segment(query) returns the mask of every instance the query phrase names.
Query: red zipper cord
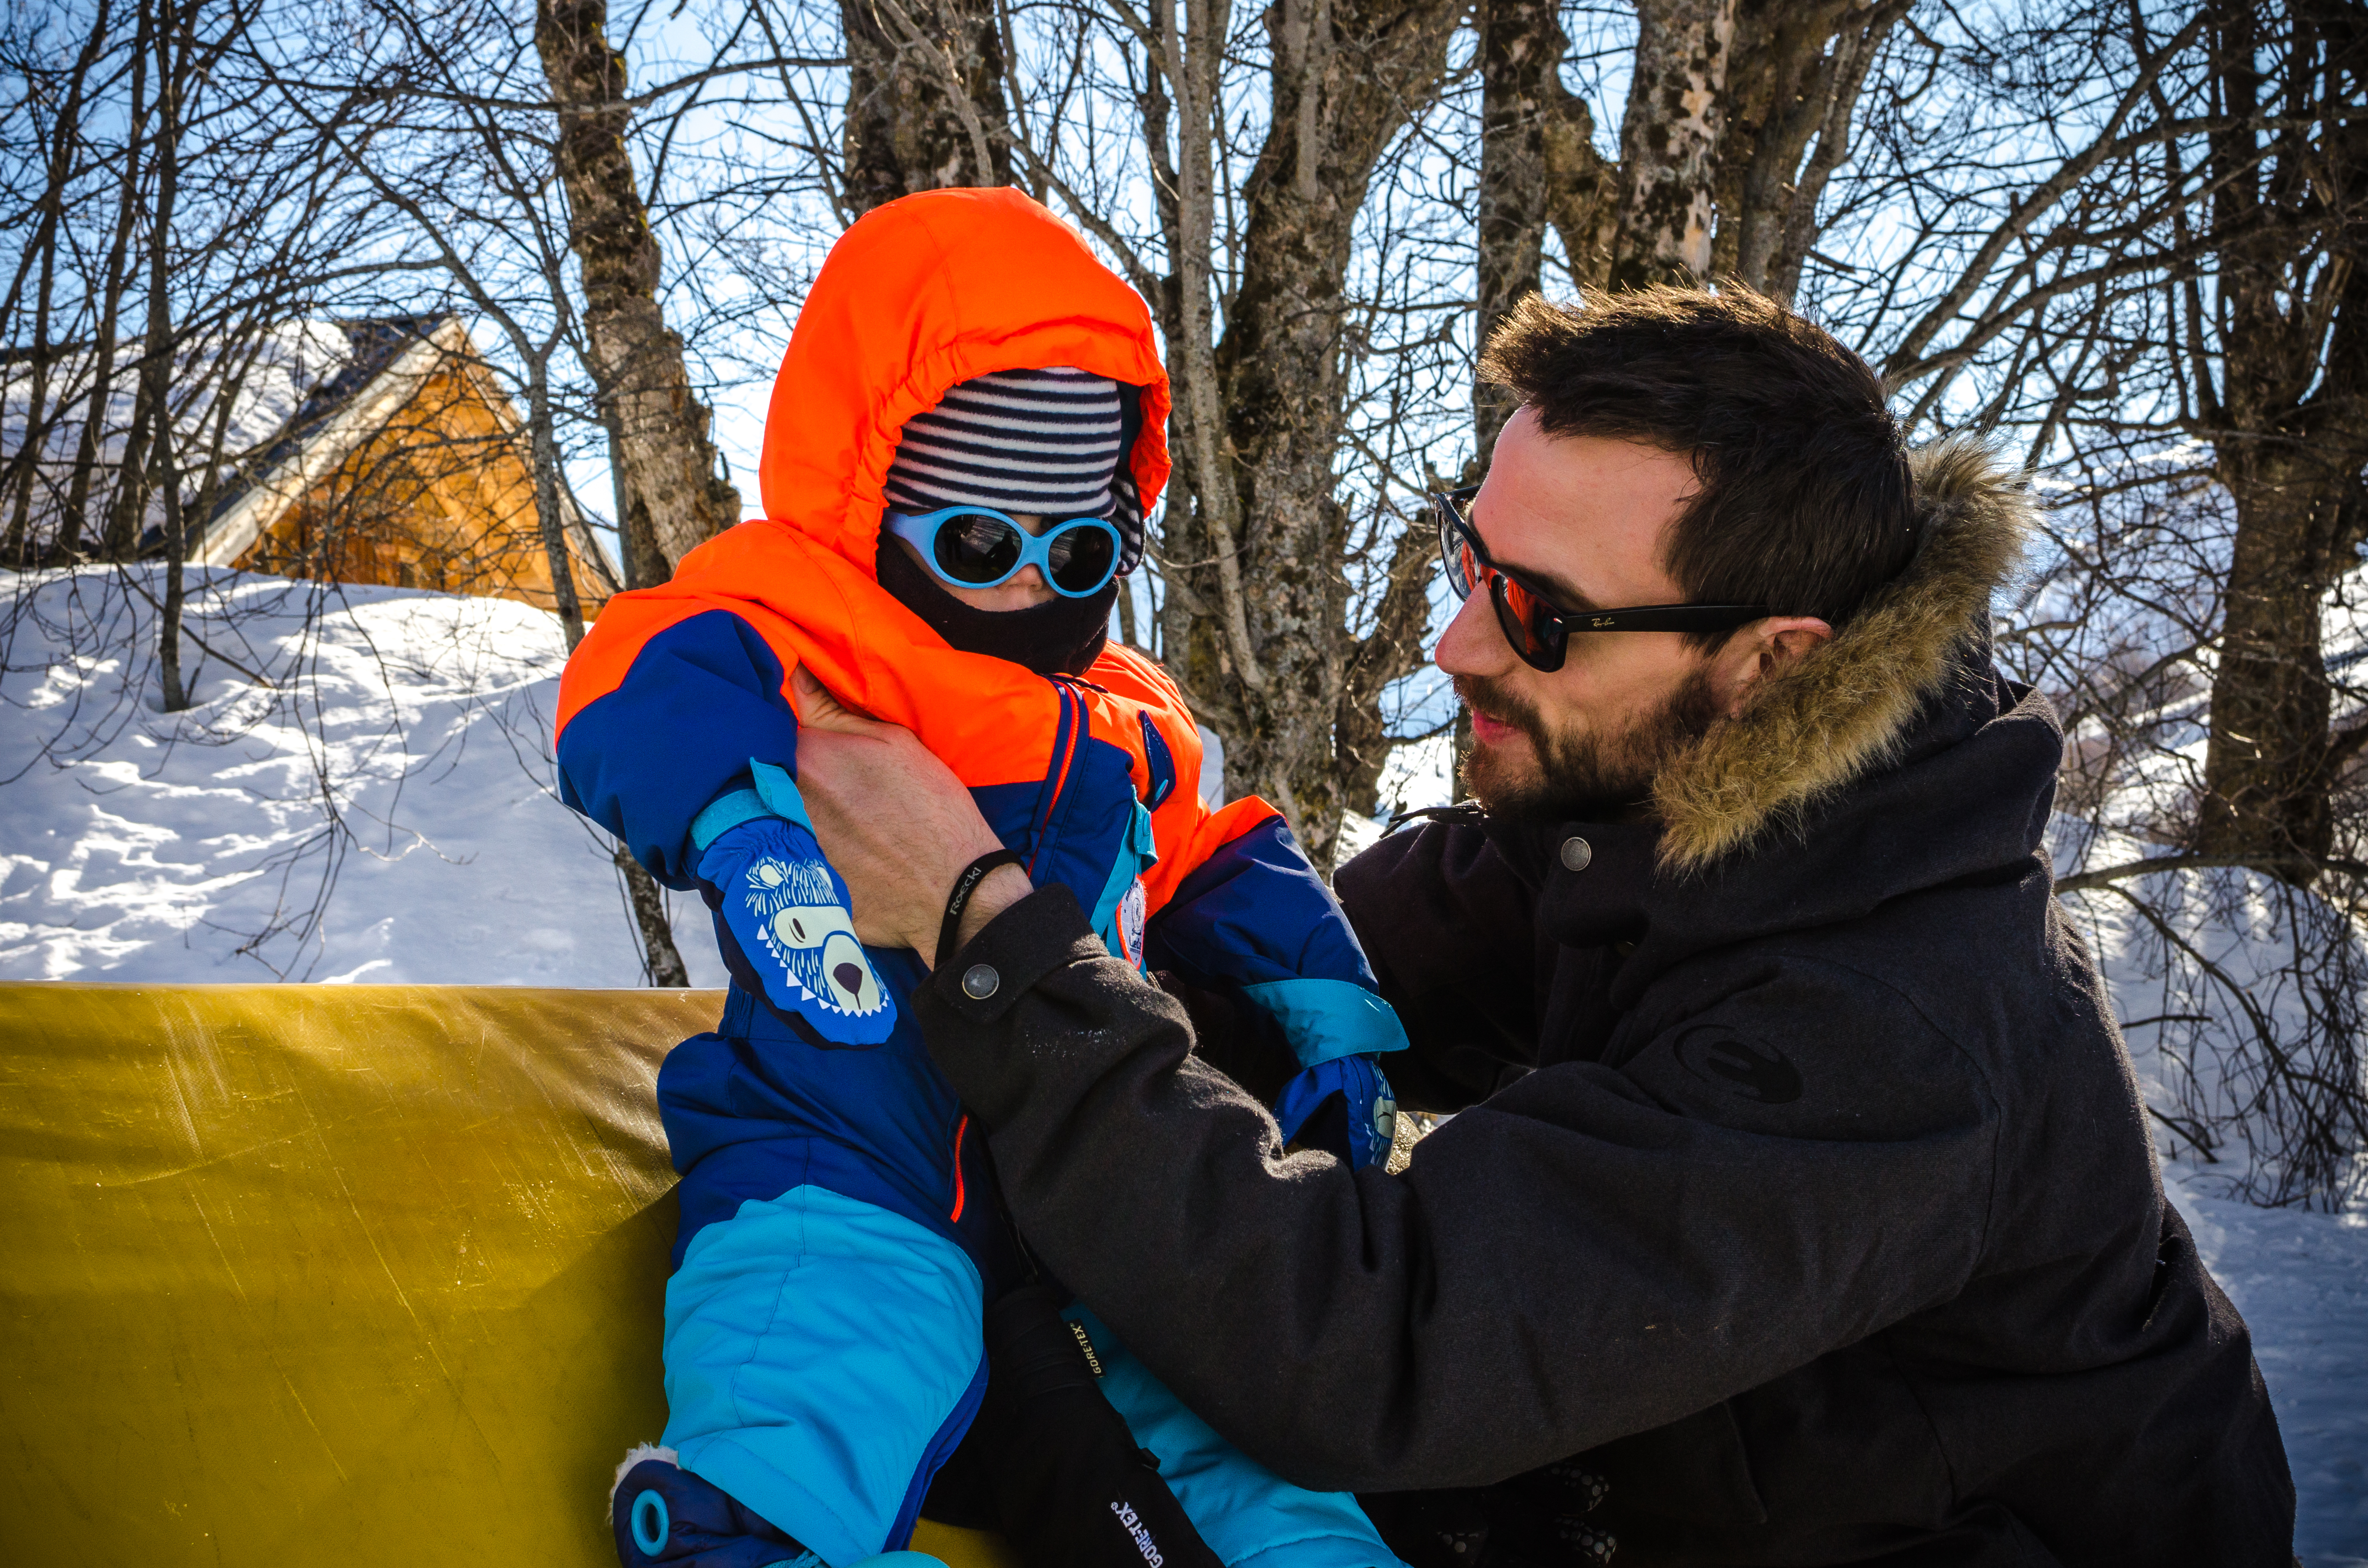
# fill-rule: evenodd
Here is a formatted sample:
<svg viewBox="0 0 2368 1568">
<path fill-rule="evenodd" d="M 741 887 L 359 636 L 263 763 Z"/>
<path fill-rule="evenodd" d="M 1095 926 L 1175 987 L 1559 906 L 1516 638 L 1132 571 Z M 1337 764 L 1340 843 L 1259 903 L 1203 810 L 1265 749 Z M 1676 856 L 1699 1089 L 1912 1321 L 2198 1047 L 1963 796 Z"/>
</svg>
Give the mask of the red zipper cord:
<svg viewBox="0 0 2368 1568">
<path fill-rule="evenodd" d="M 962 1143 L 969 1119 L 966 1113 L 958 1121 L 953 1148 L 954 1199 L 949 1218 L 950 1222 L 960 1222 L 966 1202 L 966 1190 L 961 1165 Z"/>
<path fill-rule="evenodd" d="M 1035 874 L 1044 839 L 1059 806 L 1060 796 L 1081 739 L 1081 732 L 1089 725 L 1090 721 L 1084 703 L 1070 691 L 1064 678 L 1056 677 L 1054 683 L 1064 710 L 1073 702 L 1076 705 L 1075 722 L 1067 726 L 1066 744 L 1058 759 L 1052 790 L 1042 819 L 1037 827 L 1037 843 L 1031 849 L 1026 870 L 1032 879 Z"/>
</svg>

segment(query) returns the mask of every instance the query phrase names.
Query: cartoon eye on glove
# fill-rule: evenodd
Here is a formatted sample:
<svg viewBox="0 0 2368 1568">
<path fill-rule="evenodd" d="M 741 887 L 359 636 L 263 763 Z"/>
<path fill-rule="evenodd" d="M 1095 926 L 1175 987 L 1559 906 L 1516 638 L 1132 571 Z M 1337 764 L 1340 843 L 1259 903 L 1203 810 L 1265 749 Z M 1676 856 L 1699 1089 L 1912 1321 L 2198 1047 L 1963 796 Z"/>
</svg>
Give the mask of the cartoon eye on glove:
<svg viewBox="0 0 2368 1568">
<path fill-rule="evenodd" d="M 804 827 L 768 816 L 741 823 L 718 837 L 703 854 L 698 872 L 719 894 L 717 912 L 776 1010 L 798 1015 L 833 1042 L 872 1045 L 889 1038 L 896 1015 L 851 924 L 847 890 Z"/>
</svg>

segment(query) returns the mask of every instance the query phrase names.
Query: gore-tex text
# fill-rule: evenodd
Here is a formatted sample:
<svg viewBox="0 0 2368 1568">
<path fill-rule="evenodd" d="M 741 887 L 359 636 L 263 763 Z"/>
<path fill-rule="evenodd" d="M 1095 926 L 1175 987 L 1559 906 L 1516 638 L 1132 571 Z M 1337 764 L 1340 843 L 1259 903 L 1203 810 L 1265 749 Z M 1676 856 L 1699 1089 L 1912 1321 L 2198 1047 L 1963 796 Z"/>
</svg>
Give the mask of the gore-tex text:
<svg viewBox="0 0 2368 1568">
<path fill-rule="evenodd" d="M 1133 1507 L 1121 1501 L 1112 1501 L 1110 1508 L 1132 1537 L 1149 1568 L 1162 1568 L 1164 1559 L 1156 1548 L 1154 1539 Z"/>
</svg>

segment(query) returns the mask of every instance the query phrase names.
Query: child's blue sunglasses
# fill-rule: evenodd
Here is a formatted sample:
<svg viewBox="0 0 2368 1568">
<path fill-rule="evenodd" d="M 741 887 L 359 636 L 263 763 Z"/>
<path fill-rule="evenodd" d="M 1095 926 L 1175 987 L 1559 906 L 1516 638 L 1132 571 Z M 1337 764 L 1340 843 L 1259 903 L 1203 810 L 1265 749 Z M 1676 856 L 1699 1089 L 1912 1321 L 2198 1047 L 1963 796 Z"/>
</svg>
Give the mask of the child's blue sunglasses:
<svg viewBox="0 0 2368 1568">
<path fill-rule="evenodd" d="M 978 506 L 956 506 L 916 516 L 889 511 L 882 516 L 888 532 L 912 544 L 936 574 L 951 585 L 985 589 L 1003 585 L 1030 564 L 1035 564 L 1056 593 L 1072 598 L 1096 594 L 1115 575 L 1121 550 L 1121 535 L 1108 519 L 1077 517 L 1055 524 L 1041 535 L 1031 535 L 1007 513 Z"/>
</svg>

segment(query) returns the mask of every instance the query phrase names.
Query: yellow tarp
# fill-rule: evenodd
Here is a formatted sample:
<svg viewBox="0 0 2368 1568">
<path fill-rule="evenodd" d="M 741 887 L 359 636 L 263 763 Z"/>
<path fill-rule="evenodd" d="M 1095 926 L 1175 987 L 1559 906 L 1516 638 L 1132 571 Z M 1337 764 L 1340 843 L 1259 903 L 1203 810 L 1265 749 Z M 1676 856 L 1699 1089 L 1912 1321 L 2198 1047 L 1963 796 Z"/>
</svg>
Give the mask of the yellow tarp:
<svg viewBox="0 0 2368 1568">
<path fill-rule="evenodd" d="M 613 1564 L 604 1503 L 612 1467 L 632 1442 L 655 1439 L 665 1419 L 656 1347 L 675 1210 L 652 1084 L 666 1050 L 718 1017 L 719 994 L 420 987 L 157 987 L 16 984 L 0 986 L 0 1409 L 10 1449 L 0 1472 L 0 1561 L 12 1565 L 336 1564 L 337 1568 Z M 988 1568 L 1006 1553 L 988 1539 L 926 1524 L 913 1544 L 964 1568 Z"/>
</svg>

